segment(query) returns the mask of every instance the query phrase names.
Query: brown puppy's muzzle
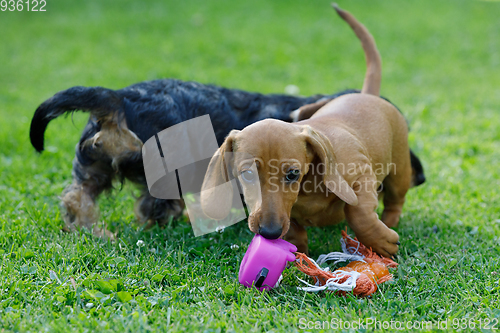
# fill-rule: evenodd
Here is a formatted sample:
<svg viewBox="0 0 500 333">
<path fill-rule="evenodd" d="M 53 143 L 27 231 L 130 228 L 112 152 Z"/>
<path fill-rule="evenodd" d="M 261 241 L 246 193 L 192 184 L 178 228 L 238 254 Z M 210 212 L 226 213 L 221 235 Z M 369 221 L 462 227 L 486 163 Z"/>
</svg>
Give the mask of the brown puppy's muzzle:
<svg viewBox="0 0 500 333">
<path fill-rule="evenodd" d="M 258 234 L 262 236 L 267 239 L 276 239 L 282 236 L 283 230 L 283 225 L 280 221 L 273 218 L 273 219 L 265 221 L 264 223 L 260 223 L 258 230 Z"/>
<path fill-rule="evenodd" d="M 289 217 L 285 215 L 286 216 L 280 216 L 279 214 L 273 213 L 263 214 L 262 210 L 253 214 L 249 218 L 251 221 L 250 226 L 251 224 L 250 230 L 262 236 L 267 239 L 277 239 L 284 236 L 288 230 L 289 226 Z"/>
</svg>

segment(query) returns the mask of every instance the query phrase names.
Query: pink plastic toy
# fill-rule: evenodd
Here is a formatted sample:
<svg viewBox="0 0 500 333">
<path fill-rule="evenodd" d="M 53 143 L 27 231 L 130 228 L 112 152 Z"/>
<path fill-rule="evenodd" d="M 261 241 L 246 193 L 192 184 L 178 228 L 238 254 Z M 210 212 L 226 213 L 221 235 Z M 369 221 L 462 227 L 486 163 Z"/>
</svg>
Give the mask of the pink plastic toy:
<svg viewBox="0 0 500 333">
<path fill-rule="evenodd" d="M 295 261 L 295 255 L 292 253 L 297 251 L 296 246 L 282 239 L 269 240 L 259 235 L 255 235 L 249 246 L 240 266 L 239 273 L 239 282 L 249 288 L 253 285 L 261 291 L 265 289 L 268 290 L 276 286 L 286 265 L 287 261 L 291 262 Z"/>
</svg>

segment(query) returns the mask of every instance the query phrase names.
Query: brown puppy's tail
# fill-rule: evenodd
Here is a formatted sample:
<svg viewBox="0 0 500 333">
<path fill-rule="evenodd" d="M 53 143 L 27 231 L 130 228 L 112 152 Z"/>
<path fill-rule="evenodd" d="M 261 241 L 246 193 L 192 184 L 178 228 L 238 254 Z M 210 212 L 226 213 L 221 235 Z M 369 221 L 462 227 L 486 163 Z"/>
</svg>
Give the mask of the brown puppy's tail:
<svg viewBox="0 0 500 333">
<path fill-rule="evenodd" d="M 367 69 L 362 90 L 361 92 L 364 93 L 379 96 L 380 92 L 381 76 L 381 58 L 376 46 L 375 41 L 373 37 L 363 24 L 356 20 L 356 18 L 348 12 L 341 9 L 334 2 L 332 5 L 340 17 L 349 24 L 357 36 L 360 40 L 365 53 L 365 56 L 367 65 Z"/>
</svg>

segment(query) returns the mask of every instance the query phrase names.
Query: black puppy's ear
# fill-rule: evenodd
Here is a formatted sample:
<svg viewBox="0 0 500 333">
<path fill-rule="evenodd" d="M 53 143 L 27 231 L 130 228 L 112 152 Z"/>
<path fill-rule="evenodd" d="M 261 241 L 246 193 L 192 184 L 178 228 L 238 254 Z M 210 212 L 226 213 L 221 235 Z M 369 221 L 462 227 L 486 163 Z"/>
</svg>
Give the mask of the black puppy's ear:
<svg viewBox="0 0 500 333">
<path fill-rule="evenodd" d="M 324 98 L 314 103 L 308 104 L 302 106 L 298 109 L 292 112 L 291 117 L 294 122 L 296 122 L 307 119 L 311 118 L 317 111 L 327 104 L 333 99 L 331 98 Z"/>
<path fill-rule="evenodd" d="M 339 172 L 337 168 L 334 151 L 330 141 L 326 136 L 306 125 L 303 130 L 302 133 L 309 149 L 320 158 L 324 166 L 324 171 L 323 180 L 327 188 L 345 202 L 350 205 L 355 206 L 358 204 L 358 199 L 354 191 Z"/>
<path fill-rule="evenodd" d="M 233 129 L 223 143 L 211 159 L 203 182 L 201 194 L 201 203 L 203 212 L 210 218 L 217 220 L 221 220 L 227 217 L 230 211 L 232 205 L 233 191 L 233 187 L 230 181 L 230 174 L 233 161 L 232 155 L 234 140 L 239 131 Z"/>
</svg>

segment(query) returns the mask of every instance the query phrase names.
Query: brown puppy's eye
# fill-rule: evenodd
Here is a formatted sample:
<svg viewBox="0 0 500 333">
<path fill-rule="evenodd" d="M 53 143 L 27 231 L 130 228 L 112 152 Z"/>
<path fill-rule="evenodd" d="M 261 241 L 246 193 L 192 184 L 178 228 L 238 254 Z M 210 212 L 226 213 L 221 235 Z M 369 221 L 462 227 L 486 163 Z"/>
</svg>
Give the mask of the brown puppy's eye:
<svg viewBox="0 0 500 333">
<path fill-rule="evenodd" d="M 297 181 L 300 177 L 300 170 L 296 169 L 291 169 L 293 170 L 288 171 L 285 177 L 286 182 L 291 183 Z"/>
<path fill-rule="evenodd" d="M 244 181 L 248 183 L 252 183 L 254 182 L 256 178 L 255 173 L 251 170 L 245 170 L 241 172 L 241 177 Z"/>
</svg>

